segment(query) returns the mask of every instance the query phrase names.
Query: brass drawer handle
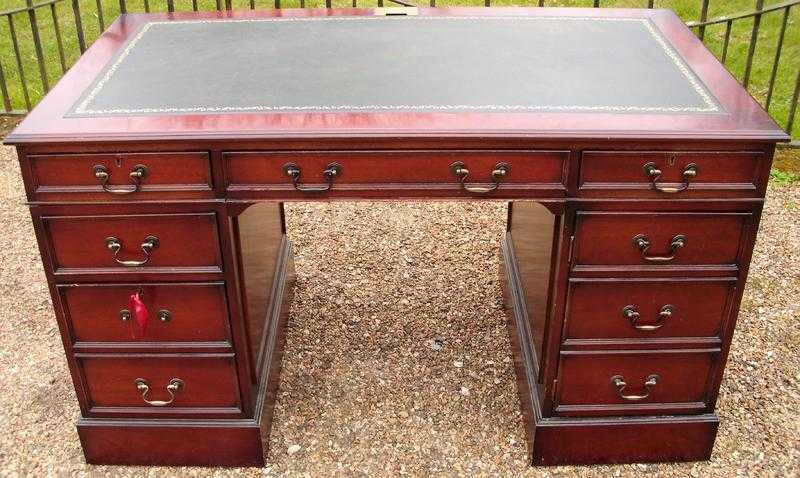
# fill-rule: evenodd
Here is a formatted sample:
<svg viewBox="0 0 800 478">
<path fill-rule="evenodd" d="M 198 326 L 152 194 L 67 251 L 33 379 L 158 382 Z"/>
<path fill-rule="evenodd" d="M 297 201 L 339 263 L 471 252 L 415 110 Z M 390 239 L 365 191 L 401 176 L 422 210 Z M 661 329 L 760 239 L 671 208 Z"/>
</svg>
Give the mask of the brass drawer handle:
<svg viewBox="0 0 800 478">
<path fill-rule="evenodd" d="M 108 249 L 112 251 L 114 260 L 121 265 L 128 267 L 138 267 L 148 263 L 151 257 L 151 252 L 159 247 L 160 242 L 157 236 L 148 235 L 140 246 L 145 255 L 144 259 L 139 261 L 129 260 L 121 260 L 118 256 L 122 248 L 122 242 L 117 238 L 112 236 L 106 238 L 106 245 Z"/>
<path fill-rule="evenodd" d="M 136 378 L 135 383 L 138 391 L 142 394 L 142 398 L 144 402 L 152 406 L 161 407 L 172 404 L 176 397 L 175 394 L 184 388 L 185 384 L 184 381 L 178 378 L 172 378 L 166 388 L 166 389 L 170 396 L 169 401 L 153 400 L 148 400 L 147 395 L 150 389 L 146 379 L 140 378 Z"/>
<path fill-rule="evenodd" d="M 302 192 L 313 193 L 323 192 L 331 190 L 335 179 L 341 175 L 342 171 L 342 166 L 337 163 L 330 163 L 322 173 L 326 180 L 327 184 L 321 187 L 315 186 L 305 186 L 300 183 L 301 173 L 300 167 L 294 163 L 288 163 L 283 166 L 284 173 L 291 178 L 293 185 L 295 189 Z"/>
<path fill-rule="evenodd" d="M 148 172 L 148 168 L 144 165 L 139 164 L 134 166 L 128 174 L 133 186 L 132 188 L 113 188 L 108 185 L 108 181 L 110 180 L 110 174 L 107 167 L 100 165 L 93 166 L 93 171 L 94 175 L 99 181 L 103 190 L 109 193 L 119 195 L 124 195 L 133 193 L 139 191 L 141 184 L 141 180 L 147 176 Z"/>
<path fill-rule="evenodd" d="M 643 167 L 645 174 L 650 178 L 653 189 L 665 193 L 679 193 L 689 188 L 690 181 L 696 177 L 699 171 L 699 167 L 696 163 L 691 163 L 686 166 L 683 171 L 683 183 L 677 187 L 669 187 L 660 185 L 658 182 L 662 174 L 662 170 L 653 162 L 648 162 Z"/>
<path fill-rule="evenodd" d="M 466 181 L 470 173 L 469 170 L 463 162 L 458 161 L 451 164 L 450 169 L 455 176 L 459 178 L 461 189 L 471 193 L 480 194 L 486 194 L 498 189 L 502 180 L 507 176 L 510 170 L 510 166 L 506 163 L 497 163 L 491 173 L 493 185 L 489 187 L 471 186 Z"/>
<path fill-rule="evenodd" d="M 611 377 L 611 382 L 614 387 L 616 387 L 619 397 L 625 400 L 632 401 L 640 401 L 648 398 L 657 384 L 660 377 L 655 374 L 650 374 L 644 384 L 645 389 L 645 393 L 640 395 L 631 394 L 627 395 L 623 393 L 627 385 L 622 375 L 615 375 Z"/>
<path fill-rule="evenodd" d="M 686 236 L 680 234 L 673 237 L 670 244 L 670 251 L 669 255 L 663 256 L 651 256 L 646 253 L 651 245 L 649 238 L 643 234 L 638 234 L 632 238 L 633 245 L 639 249 L 643 259 L 650 262 L 667 262 L 671 261 L 675 258 L 677 251 L 685 246 L 687 242 Z"/>
<path fill-rule="evenodd" d="M 672 316 L 675 306 L 667 304 L 661 308 L 657 321 L 652 324 L 639 324 L 640 314 L 635 305 L 628 305 L 623 308 L 622 311 L 623 316 L 629 320 L 634 329 L 645 331 L 650 331 L 657 330 L 664 326 L 667 319 Z"/>
</svg>

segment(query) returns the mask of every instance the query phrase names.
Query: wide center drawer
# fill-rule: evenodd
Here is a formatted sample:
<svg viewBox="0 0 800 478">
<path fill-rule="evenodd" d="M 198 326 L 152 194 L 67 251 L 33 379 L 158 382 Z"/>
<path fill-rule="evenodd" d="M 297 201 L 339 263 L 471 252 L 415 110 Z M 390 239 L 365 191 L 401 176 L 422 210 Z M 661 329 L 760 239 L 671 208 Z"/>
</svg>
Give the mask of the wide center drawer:
<svg viewBox="0 0 800 478">
<path fill-rule="evenodd" d="M 746 225 L 751 222 L 752 213 L 637 212 L 584 212 L 578 212 L 575 241 L 571 259 L 574 269 L 593 269 L 616 268 L 624 271 L 636 266 L 651 268 L 679 266 L 736 270 L 738 264 L 743 235 Z"/>
<path fill-rule="evenodd" d="M 302 197 L 323 194 L 340 195 L 356 197 L 377 197 L 391 193 L 393 197 L 438 197 L 447 196 L 514 197 L 531 190 L 536 190 L 543 196 L 564 196 L 568 151 L 530 151 L 526 150 L 470 151 L 415 151 L 253 152 L 228 152 L 223 154 L 226 172 L 226 182 L 230 197 L 245 197 L 272 192 L 284 198 L 287 194 Z M 336 171 L 334 175 L 327 174 L 333 167 Z"/>
<path fill-rule="evenodd" d="M 217 273 L 221 271 L 222 263 L 215 213 L 193 213 L 189 214 L 159 214 L 95 216 L 42 216 L 42 220 L 48 242 L 53 269 L 56 274 L 93 273 L 124 273 L 157 272 L 169 273 L 192 272 Z"/>
<path fill-rule="evenodd" d="M 713 374 L 719 356 L 718 349 L 704 350 L 684 350 L 668 352 L 635 351 L 619 352 L 562 352 L 560 361 L 556 397 L 556 414 L 573 416 L 699 413 L 706 411 Z"/>
<path fill-rule="evenodd" d="M 202 414 L 224 416 L 241 414 L 238 384 L 233 354 L 215 354 L 186 356 L 174 355 L 127 355 L 77 354 L 76 358 L 81 369 L 88 398 L 90 416 L 191 415 Z"/>
<path fill-rule="evenodd" d="M 179 342 L 229 342 L 230 338 L 224 284 L 220 283 L 200 284 L 185 284 L 147 283 L 143 284 L 70 284 L 57 286 L 63 309 L 70 325 L 72 338 L 78 346 L 85 343 L 98 342 L 120 343 Z M 149 315 L 144 331 L 137 324 L 130 309 L 129 298 L 138 293 Z"/>
</svg>

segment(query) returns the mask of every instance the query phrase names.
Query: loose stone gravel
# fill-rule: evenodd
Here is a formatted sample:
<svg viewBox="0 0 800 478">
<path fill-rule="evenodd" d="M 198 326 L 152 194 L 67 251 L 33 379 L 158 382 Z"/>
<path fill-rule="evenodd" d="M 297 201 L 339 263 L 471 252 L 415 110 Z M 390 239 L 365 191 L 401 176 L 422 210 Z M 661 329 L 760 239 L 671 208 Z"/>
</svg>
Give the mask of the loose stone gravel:
<svg viewBox="0 0 800 478">
<path fill-rule="evenodd" d="M 499 245 L 504 229 L 506 206 L 501 203 L 296 203 L 287 205 L 288 231 L 294 243 L 298 280 L 290 321 L 267 467 L 245 469 L 89 466 L 84 463 L 73 421 L 78 411 L 23 194 L 23 187 L 12 148 L 0 148 L 0 262 L 0 406 L 0 474 L 11 476 L 79 475 L 108 476 L 394 476 L 398 475 L 495 476 L 797 476 L 800 463 L 798 295 L 800 291 L 800 187 L 771 187 L 718 407 L 722 422 L 712 461 L 705 463 L 535 468 L 526 466 L 526 449 L 498 277 Z"/>
</svg>

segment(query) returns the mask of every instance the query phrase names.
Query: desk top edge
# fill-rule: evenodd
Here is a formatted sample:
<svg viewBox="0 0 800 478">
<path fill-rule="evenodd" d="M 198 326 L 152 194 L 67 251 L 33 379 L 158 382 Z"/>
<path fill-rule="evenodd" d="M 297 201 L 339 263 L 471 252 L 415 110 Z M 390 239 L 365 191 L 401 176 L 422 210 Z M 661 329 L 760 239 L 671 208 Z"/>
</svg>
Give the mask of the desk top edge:
<svg viewBox="0 0 800 478">
<path fill-rule="evenodd" d="M 493 113 L 481 112 L 451 113 L 420 112 L 340 113 L 247 113 L 196 115 L 74 118 L 65 116 L 85 89 L 142 24 L 156 20 L 345 16 L 373 16 L 373 9 L 300 9 L 160 14 L 126 14 L 117 19 L 30 114 L 5 140 L 6 144 L 79 143 L 100 142 L 290 139 L 449 138 L 468 137 L 593 140 L 630 140 L 641 139 L 698 141 L 702 140 L 780 142 L 791 139 L 717 60 L 671 10 L 652 9 L 529 8 L 420 8 L 420 15 L 449 16 L 466 15 L 585 16 L 649 18 L 725 109 L 725 115 L 672 115 L 629 113 Z"/>
</svg>

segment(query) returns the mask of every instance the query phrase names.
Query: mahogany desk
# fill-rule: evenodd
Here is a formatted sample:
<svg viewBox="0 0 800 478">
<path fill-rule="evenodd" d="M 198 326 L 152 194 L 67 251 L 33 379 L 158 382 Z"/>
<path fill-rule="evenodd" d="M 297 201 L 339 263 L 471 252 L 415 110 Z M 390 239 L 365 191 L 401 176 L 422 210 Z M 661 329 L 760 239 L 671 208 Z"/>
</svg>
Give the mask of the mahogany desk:
<svg viewBox="0 0 800 478">
<path fill-rule="evenodd" d="M 261 465 L 271 420 L 293 278 L 291 247 L 285 236 L 281 202 L 350 199 L 469 199 L 513 201 L 503 251 L 505 295 L 515 350 L 518 382 L 533 464 L 593 463 L 708 459 L 719 423 L 714 409 L 754 243 L 775 143 L 789 139 L 671 11 L 659 10 L 571 9 L 421 9 L 419 16 L 383 17 L 368 9 L 124 15 L 112 25 L 6 141 L 17 145 L 32 217 L 81 413 L 77 427 L 88 463 Z"/>
</svg>

